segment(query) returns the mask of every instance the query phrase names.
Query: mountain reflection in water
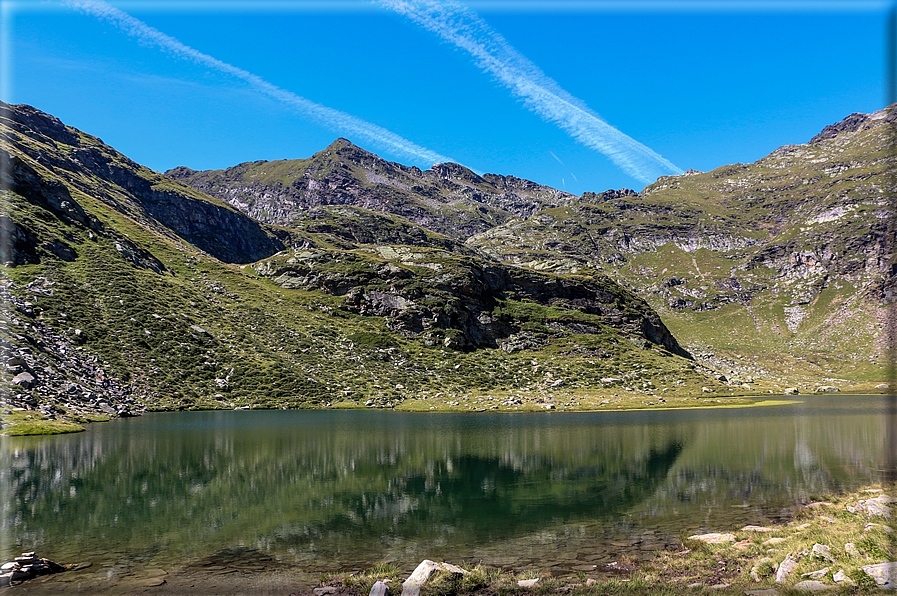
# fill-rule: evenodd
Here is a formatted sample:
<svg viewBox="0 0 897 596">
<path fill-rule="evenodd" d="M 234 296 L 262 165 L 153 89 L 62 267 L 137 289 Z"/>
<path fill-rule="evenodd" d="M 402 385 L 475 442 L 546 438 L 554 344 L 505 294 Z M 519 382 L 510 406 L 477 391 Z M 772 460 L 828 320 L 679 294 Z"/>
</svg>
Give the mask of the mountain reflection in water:
<svg viewBox="0 0 897 596">
<path fill-rule="evenodd" d="M 883 396 L 808 396 L 796 405 L 742 409 L 565 414 L 417 414 L 374 411 L 277 411 L 165 413 L 93 426 L 86 433 L 54 437 L 2 439 L 3 556 L 33 549 L 60 561 L 81 555 L 190 561 L 245 544 L 289 562 L 325 567 L 329 561 L 435 557 L 435 552 L 471 554 L 517 549 L 528 540 L 543 544 L 579 536 L 583 545 L 656 529 L 673 539 L 686 531 L 768 521 L 814 494 L 850 489 L 875 480 L 886 432 Z"/>
</svg>

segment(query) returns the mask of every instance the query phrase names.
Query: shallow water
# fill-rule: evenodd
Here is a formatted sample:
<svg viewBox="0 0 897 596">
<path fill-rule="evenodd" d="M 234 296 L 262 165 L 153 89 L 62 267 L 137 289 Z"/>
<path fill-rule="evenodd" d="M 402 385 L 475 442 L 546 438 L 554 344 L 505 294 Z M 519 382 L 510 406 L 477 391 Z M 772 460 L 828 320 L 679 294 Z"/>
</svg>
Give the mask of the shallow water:
<svg viewBox="0 0 897 596">
<path fill-rule="evenodd" d="M 51 437 L 4 438 L 0 443 L 0 492 L 3 557 L 29 550 L 62 563 L 89 561 L 93 564 L 80 572 L 83 579 L 126 577 L 144 570 L 177 568 L 196 575 L 250 574 L 288 570 L 312 574 L 354 570 L 389 561 L 409 570 L 425 558 L 520 568 L 531 567 L 561 575 L 590 570 L 622 556 L 645 557 L 691 533 L 780 521 L 815 495 L 853 489 L 879 480 L 891 414 L 886 413 L 889 398 L 880 396 L 802 396 L 792 405 L 736 409 L 591 413 L 447 414 L 364 411 L 235 411 L 163 413 L 93 425 L 84 433 Z"/>
</svg>

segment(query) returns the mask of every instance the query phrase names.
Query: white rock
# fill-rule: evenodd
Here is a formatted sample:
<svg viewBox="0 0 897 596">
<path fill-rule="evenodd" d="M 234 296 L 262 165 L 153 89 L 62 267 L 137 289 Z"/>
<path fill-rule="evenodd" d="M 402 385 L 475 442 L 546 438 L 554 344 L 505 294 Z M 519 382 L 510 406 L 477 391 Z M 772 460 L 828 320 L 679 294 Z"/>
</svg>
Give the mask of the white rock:
<svg viewBox="0 0 897 596">
<path fill-rule="evenodd" d="M 763 532 L 773 532 L 777 529 L 768 527 L 752 525 L 747 525 L 741 528 L 742 531 Z"/>
<path fill-rule="evenodd" d="M 888 589 L 893 589 L 897 588 L 897 562 L 888 562 L 886 563 L 862 566 L 862 569 L 875 580 L 878 585 Z"/>
<path fill-rule="evenodd" d="M 369 596 L 386 596 L 389 591 L 389 586 L 385 582 L 381 581 L 375 582 L 370 591 Z"/>
<path fill-rule="evenodd" d="M 519 580 L 517 583 L 519 587 L 529 588 L 535 586 L 539 582 L 538 578 L 533 579 Z"/>
<path fill-rule="evenodd" d="M 777 571 L 775 579 L 775 583 L 784 583 L 792 572 L 797 568 L 798 564 L 789 554 L 779 565 Z"/>
<path fill-rule="evenodd" d="M 842 569 L 833 575 L 833 579 L 836 583 L 840 584 L 853 586 L 856 585 L 854 581 L 850 579 L 848 575 Z"/>
<path fill-rule="evenodd" d="M 403 583 L 402 596 L 419 596 L 422 585 L 428 580 L 432 573 L 440 569 L 454 573 L 466 574 L 468 572 L 456 566 L 445 563 L 439 563 L 429 560 L 423 560 L 412 573 Z"/>
<path fill-rule="evenodd" d="M 785 541 L 787 539 L 779 537 L 774 537 L 766 540 L 762 542 L 762 545 L 773 545 L 778 544 Z"/>
<path fill-rule="evenodd" d="M 816 579 L 816 580 L 824 578 L 828 573 L 830 571 L 830 567 L 826 567 L 819 570 L 813 571 L 807 573 L 803 573 L 800 577 L 805 577 L 811 579 Z"/>
<path fill-rule="evenodd" d="M 845 551 L 850 557 L 857 558 L 863 558 L 863 555 L 859 552 L 854 543 L 849 542 L 844 544 Z"/>
<path fill-rule="evenodd" d="M 735 538 L 734 534 L 728 533 L 706 533 L 708 534 L 692 535 L 687 538 L 710 544 L 720 544 L 733 543 L 735 542 Z"/>
</svg>

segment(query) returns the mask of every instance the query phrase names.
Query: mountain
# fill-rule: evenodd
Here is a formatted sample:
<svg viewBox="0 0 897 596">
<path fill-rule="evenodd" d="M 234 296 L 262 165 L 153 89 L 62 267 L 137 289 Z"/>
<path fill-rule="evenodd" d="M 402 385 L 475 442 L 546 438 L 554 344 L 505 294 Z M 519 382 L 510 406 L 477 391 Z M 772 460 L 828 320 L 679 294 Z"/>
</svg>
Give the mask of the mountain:
<svg viewBox="0 0 897 596">
<path fill-rule="evenodd" d="M 369 243 L 383 229 L 369 212 L 364 224 L 356 225 L 347 208 L 373 210 L 392 218 L 403 217 L 419 226 L 445 234 L 465 248 L 446 248 L 533 270 L 607 276 L 645 298 L 685 346 L 704 365 L 744 378 L 786 379 L 807 385 L 821 380 L 834 383 L 881 378 L 886 356 L 887 309 L 895 301 L 893 235 L 887 231 L 894 209 L 895 105 L 871 114 L 854 114 L 828 127 L 805 144 L 785 146 L 752 164 L 730 164 L 705 173 L 691 170 L 680 176 L 664 176 L 640 192 L 624 189 L 573 196 L 526 181 L 487 174 L 481 177 L 458 165 L 442 164 L 423 172 L 381 160 L 342 139 L 307 160 L 250 163 L 219 171 L 195 172 L 180 168 L 167 173 L 263 220 L 308 230 L 323 230 L 357 240 L 363 227 Z M 429 245 L 429 240 L 402 239 L 408 244 Z"/>
<path fill-rule="evenodd" d="M 388 163 L 341 140 L 303 164 L 280 164 L 293 178 L 267 182 L 267 222 L 179 181 L 205 179 L 225 189 L 217 176 L 180 170 L 177 179 L 141 167 L 94 137 L 31 107 L 1 104 L 0 132 L 3 136 L 4 187 L 0 190 L 4 307 L 0 321 L 4 369 L 0 415 L 9 433 L 69 430 L 82 422 L 150 410 L 204 408 L 395 407 L 407 409 L 521 409 L 642 406 L 702 394 L 725 401 L 734 390 L 696 364 L 646 301 L 603 274 L 574 275 L 535 271 L 484 257 L 481 250 L 465 242 L 470 235 L 541 209 L 557 209 L 576 197 L 514 178 L 478 175 L 448 163 L 424 172 Z M 322 180 L 342 191 L 322 191 L 300 209 L 275 195 L 272 189 L 296 188 L 297 179 L 308 189 Z M 402 177 L 404 186 L 370 181 L 369 170 Z M 263 162 L 240 171 L 268 172 Z M 398 190 L 384 199 L 381 186 Z"/>
<path fill-rule="evenodd" d="M 419 226 L 459 240 L 492 228 L 516 217 L 528 217 L 538 210 L 571 203 L 575 197 L 570 194 L 514 177 L 487 174 L 482 177 L 458 164 L 437 164 L 427 171 L 386 161 L 341 137 L 324 150 L 307 159 L 249 162 L 223 170 L 197 172 L 184 167 L 172 169 L 166 175 L 223 200 L 260 221 L 283 226 L 304 228 L 336 205 L 356 207 L 399 216 Z"/>
</svg>

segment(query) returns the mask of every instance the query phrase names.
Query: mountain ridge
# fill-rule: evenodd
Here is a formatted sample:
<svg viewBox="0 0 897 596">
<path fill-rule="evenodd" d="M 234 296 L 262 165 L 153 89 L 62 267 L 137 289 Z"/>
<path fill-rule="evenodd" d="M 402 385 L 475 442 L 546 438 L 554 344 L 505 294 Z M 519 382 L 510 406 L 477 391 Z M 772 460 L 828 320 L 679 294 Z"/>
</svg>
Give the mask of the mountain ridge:
<svg viewBox="0 0 897 596">
<path fill-rule="evenodd" d="M 257 220 L 221 200 L 136 164 L 104 143 L 29 106 L 0 105 L 0 128 L 6 153 L 8 184 L 0 190 L 0 229 L 5 235 L 3 292 L 9 297 L 0 325 L 5 373 L 0 381 L 3 425 L 72 424 L 144 411 L 220 408 L 384 407 L 410 409 L 534 409 L 603 408 L 687 398 L 704 387 L 723 404 L 732 396 L 730 387 L 693 362 L 653 309 L 636 294 L 598 273 L 582 276 L 533 271 L 488 259 L 455 237 L 417 225 L 395 214 L 342 204 L 321 205 L 300 227 L 288 228 Z M 519 179 L 496 177 L 493 181 L 453 166 L 437 166 L 431 173 L 434 192 L 456 187 L 463 196 L 457 201 L 445 193 L 434 199 L 445 221 L 470 206 L 476 185 L 497 183 L 557 195 Z M 322 161 L 326 167 L 356 171 L 361 158 L 383 169 L 387 163 L 343 142 Z M 466 184 L 444 182 L 440 176 L 466 176 Z M 91 382 L 88 372 L 102 370 L 103 385 Z"/>
</svg>

